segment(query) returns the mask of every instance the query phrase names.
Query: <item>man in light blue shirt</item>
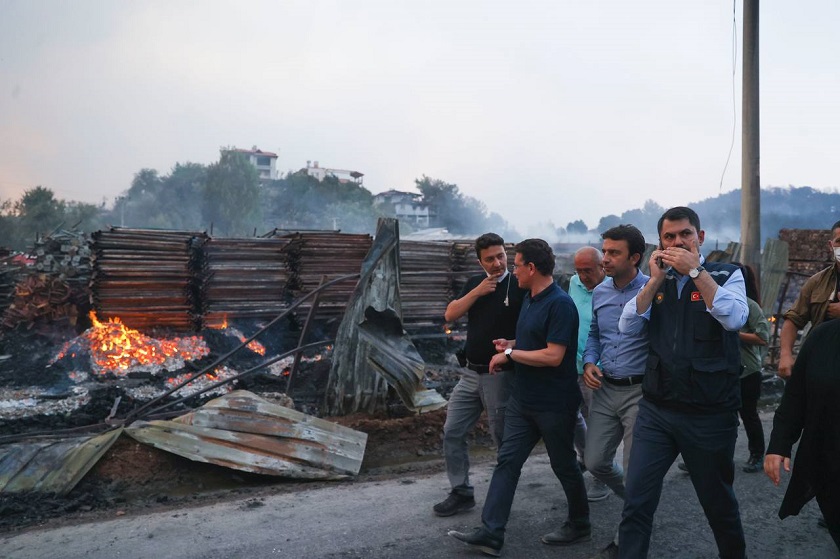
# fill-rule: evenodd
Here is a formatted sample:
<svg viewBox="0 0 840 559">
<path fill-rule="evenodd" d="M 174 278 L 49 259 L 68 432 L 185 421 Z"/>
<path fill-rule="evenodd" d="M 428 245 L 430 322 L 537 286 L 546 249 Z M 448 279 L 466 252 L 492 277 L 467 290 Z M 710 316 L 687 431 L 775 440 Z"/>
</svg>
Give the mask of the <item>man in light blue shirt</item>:
<svg viewBox="0 0 840 559">
<path fill-rule="evenodd" d="M 736 265 L 705 262 L 698 249 L 705 237 L 697 213 L 685 206 L 667 209 L 657 224 L 660 245 L 650 258 L 651 278 L 623 310 L 619 323 L 619 331 L 627 335 L 639 333 L 647 326 L 650 345 L 642 385 L 643 393 L 634 429 L 633 447 L 627 471 L 625 500 L 621 523 L 618 555 L 619 559 L 643 559 L 647 557 L 655 512 L 661 496 L 664 476 L 678 455 L 682 454 L 722 559 L 744 559 L 747 555 L 737 499 L 733 490 L 734 472 L 733 456 L 738 429 L 737 411 L 740 407 L 740 346 L 738 332 L 747 320 L 749 312 L 742 273 Z"/>
<path fill-rule="evenodd" d="M 625 494 L 624 472 L 627 468 L 632 444 L 632 434 L 642 390 L 641 382 L 644 374 L 649 345 L 646 329 L 631 335 L 619 333 L 619 320 L 625 304 L 633 299 L 649 278 L 639 270 L 639 263 L 645 251 L 645 239 L 639 230 L 631 225 L 620 225 L 603 232 L 603 263 L 607 279 L 594 289 L 592 304 L 593 317 L 584 352 L 584 381 L 593 394 L 588 423 L 585 461 L 588 471 L 623 499 Z M 618 536 L 597 557 L 608 559 L 618 556 Z M 615 463 L 616 450 L 624 440 L 623 468 Z"/>
<path fill-rule="evenodd" d="M 592 399 L 592 392 L 583 381 L 583 357 L 592 317 L 592 294 L 595 287 L 603 281 L 605 276 L 603 268 L 601 252 L 594 247 L 586 246 L 577 250 L 574 255 L 575 274 L 570 278 L 569 293 L 580 316 L 576 362 L 578 377 L 578 382 L 583 399 L 577 418 L 574 441 L 575 446 L 582 469 L 585 465 L 585 450 L 587 427 L 587 420 Z M 587 493 L 588 501 L 593 502 L 608 498 L 610 492 L 608 487 L 595 477 Z"/>
</svg>

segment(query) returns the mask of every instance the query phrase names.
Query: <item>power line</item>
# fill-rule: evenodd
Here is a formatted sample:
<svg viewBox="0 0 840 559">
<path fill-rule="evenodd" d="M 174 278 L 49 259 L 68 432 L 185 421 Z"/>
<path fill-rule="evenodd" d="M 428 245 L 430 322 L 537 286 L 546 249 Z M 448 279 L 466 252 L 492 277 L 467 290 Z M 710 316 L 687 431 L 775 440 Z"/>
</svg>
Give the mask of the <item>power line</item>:
<svg viewBox="0 0 840 559">
<path fill-rule="evenodd" d="M 737 114 L 736 111 L 736 84 L 735 79 L 737 59 L 737 35 L 736 10 L 737 0 L 733 0 L 732 35 L 732 125 L 732 133 L 731 142 L 728 155 L 721 175 L 719 187 L 719 194 L 722 193 L 722 185 L 727 168 L 729 164 L 734 146 L 735 140 Z"/>
</svg>

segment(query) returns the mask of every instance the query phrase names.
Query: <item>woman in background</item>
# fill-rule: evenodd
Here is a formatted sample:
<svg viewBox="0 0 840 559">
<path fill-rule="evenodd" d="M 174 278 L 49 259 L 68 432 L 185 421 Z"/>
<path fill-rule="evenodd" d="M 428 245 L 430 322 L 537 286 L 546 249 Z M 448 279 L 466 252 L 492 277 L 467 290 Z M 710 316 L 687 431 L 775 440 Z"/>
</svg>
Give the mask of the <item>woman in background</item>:
<svg viewBox="0 0 840 559">
<path fill-rule="evenodd" d="M 743 367 L 740 380 L 742 405 L 739 413 L 747 435 L 749 454 L 748 460 L 742 468 L 744 472 L 751 473 L 759 472 L 763 469 L 765 448 L 765 439 L 761 421 L 758 415 L 757 406 L 761 391 L 762 377 L 761 372 L 763 356 L 762 346 L 768 345 L 770 333 L 769 324 L 759 304 L 760 296 L 756 274 L 751 266 L 738 263 L 733 263 L 739 266 L 744 277 L 749 309 L 749 318 L 739 333 L 741 348 L 741 362 Z"/>
</svg>

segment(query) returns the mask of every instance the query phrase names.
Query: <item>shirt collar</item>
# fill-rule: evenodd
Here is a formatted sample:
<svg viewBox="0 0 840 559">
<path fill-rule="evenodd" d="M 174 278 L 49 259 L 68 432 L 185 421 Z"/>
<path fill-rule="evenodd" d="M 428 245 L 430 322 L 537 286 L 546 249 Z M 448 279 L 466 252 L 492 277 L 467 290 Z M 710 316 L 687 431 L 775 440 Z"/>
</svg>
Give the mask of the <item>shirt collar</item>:
<svg viewBox="0 0 840 559">
<path fill-rule="evenodd" d="M 548 287 L 535 296 L 532 297 L 529 292 L 529 296 L 532 302 L 540 300 L 548 296 L 548 294 L 552 292 L 556 289 L 560 289 L 556 282 L 552 282 Z"/>
</svg>

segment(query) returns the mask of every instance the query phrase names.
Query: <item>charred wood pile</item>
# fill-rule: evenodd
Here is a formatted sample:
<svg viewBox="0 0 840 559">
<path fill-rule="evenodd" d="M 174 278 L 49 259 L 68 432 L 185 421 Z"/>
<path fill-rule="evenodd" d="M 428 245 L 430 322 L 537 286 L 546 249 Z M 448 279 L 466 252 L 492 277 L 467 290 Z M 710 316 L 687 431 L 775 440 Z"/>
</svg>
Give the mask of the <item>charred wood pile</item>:
<svg viewBox="0 0 840 559">
<path fill-rule="evenodd" d="M 35 241 L 34 252 L 36 259 L 35 269 L 40 272 L 57 276 L 71 283 L 86 284 L 90 280 L 91 272 L 91 250 L 88 236 L 82 232 L 59 230 L 47 236 Z"/>
<path fill-rule="evenodd" d="M 447 304 L 455 296 L 451 272 L 452 268 L 453 246 L 451 242 L 442 241 L 401 241 L 399 246 L 400 254 L 400 287 L 404 325 L 409 330 L 427 328 L 441 325 Z"/>
<path fill-rule="evenodd" d="M 2 318 L 2 325 L 4 329 L 12 329 L 18 327 L 30 329 L 38 323 L 51 323 L 64 322 L 70 325 L 75 325 L 78 317 L 79 301 L 70 285 L 60 277 L 43 274 L 30 274 L 17 283 L 14 288 L 13 299 L 11 303 L 6 309 Z"/>
<path fill-rule="evenodd" d="M 372 242 L 371 236 L 366 234 L 345 234 L 337 232 L 327 231 L 323 232 L 307 232 L 287 234 L 280 237 L 289 240 L 289 264 L 293 274 L 290 280 L 289 290 L 293 298 L 297 298 L 317 288 L 324 277 L 331 278 L 358 273 L 362 262 L 370 249 Z M 317 316 L 326 320 L 342 317 L 350 297 L 356 285 L 356 280 L 349 280 L 335 284 L 320 297 Z M 298 316 L 305 316 L 311 306 L 312 301 L 307 301 L 297 309 Z"/>
<path fill-rule="evenodd" d="M 475 243 L 466 241 L 457 241 L 453 243 L 452 252 L 451 264 L 453 287 L 453 298 L 460 294 L 469 277 L 478 274 L 484 273 L 478 262 L 475 250 Z M 506 247 L 507 249 L 509 262 L 512 262 L 513 255 L 510 247 Z"/>
<path fill-rule="evenodd" d="M 824 230 L 780 229 L 779 239 L 788 243 L 789 247 L 789 267 L 792 272 L 803 274 L 812 275 L 828 266 L 831 262 L 830 253 L 828 249 L 828 244 L 830 240 L 830 231 Z"/>
<path fill-rule="evenodd" d="M 288 307 L 289 294 L 288 289 L 293 274 L 289 267 L 289 248 L 296 246 L 291 238 L 259 238 L 237 239 L 211 238 L 204 244 L 201 253 L 199 272 L 200 314 L 204 325 L 217 326 L 223 324 L 227 319 L 248 318 L 271 318 L 278 315 Z"/>
<path fill-rule="evenodd" d="M 15 288 L 17 283 L 25 275 L 25 268 L 14 261 L 15 255 L 9 250 L 4 248 L 0 248 L 0 308 L 7 309 L 12 302 L 15 295 Z"/>
<path fill-rule="evenodd" d="M 194 262 L 196 249 L 207 239 L 204 233 L 184 231 L 164 231 L 118 228 L 93 233 L 91 293 L 92 305 L 100 319 L 117 318 L 132 328 L 166 327 L 182 331 L 195 329 L 197 325 Z"/>
<path fill-rule="evenodd" d="M 92 307 L 101 321 L 116 317 L 133 329 L 160 327 L 186 332 L 223 324 L 226 319 L 261 319 L 274 317 L 288 309 L 291 302 L 317 288 L 322 281 L 358 273 L 373 241 L 370 235 L 333 232 L 273 232 L 262 238 L 211 238 L 202 232 L 119 228 L 115 227 L 94 233 L 89 241 L 80 233 L 61 231 L 43 239 L 36 248 L 38 266 L 43 272 L 64 282 L 84 296 L 81 313 Z M 405 328 L 414 333 L 443 326 L 446 305 L 460 293 L 470 275 L 483 273 L 475 257 L 473 241 L 406 241 L 400 245 L 400 287 Z M 45 287 L 43 277 L 21 286 L 22 299 L 31 297 L 32 302 L 16 304 L 5 325 L 30 324 L 33 320 L 71 318 L 57 287 Z M 333 322 L 342 317 L 357 281 L 350 279 L 329 287 L 319 298 L 316 320 Z M 14 295 L 18 267 L 0 268 L 0 299 L 5 295 L 7 307 Z M 299 321 L 307 316 L 315 298 L 294 309 Z M 508 254 L 511 263 L 514 255 L 509 247 Z M 40 296 L 44 288 L 52 295 Z"/>
</svg>

